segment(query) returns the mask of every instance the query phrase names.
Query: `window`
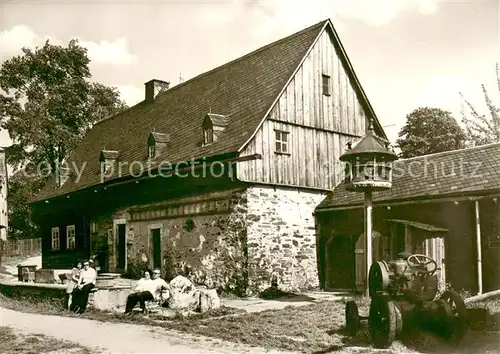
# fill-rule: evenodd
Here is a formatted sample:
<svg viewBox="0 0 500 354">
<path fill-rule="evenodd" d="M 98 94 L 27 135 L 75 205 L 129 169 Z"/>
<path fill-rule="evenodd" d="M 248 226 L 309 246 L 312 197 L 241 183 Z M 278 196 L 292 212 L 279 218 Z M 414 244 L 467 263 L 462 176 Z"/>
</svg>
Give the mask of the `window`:
<svg viewBox="0 0 500 354">
<path fill-rule="evenodd" d="M 51 245 L 52 250 L 59 250 L 60 248 L 60 242 L 59 227 L 53 227 L 51 231 Z"/>
<path fill-rule="evenodd" d="M 213 129 L 211 128 L 204 128 L 204 145 L 207 145 L 212 143 L 213 141 Z"/>
<path fill-rule="evenodd" d="M 328 75 L 323 74 L 322 77 L 322 82 L 323 94 L 327 96 L 330 96 L 331 94 L 331 77 Z"/>
<path fill-rule="evenodd" d="M 101 162 L 101 174 L 105 174 L 112 166 L 112 161 L 106 160 Z"/>
<path fill-rule="evenodd" d="M 288 148 L 288 132 L 281 131 L 275 130 L 275 137 L 276 153 L 283 153 L 287 154 L 289 153 Z"/>
<path fill-rule="evenodd" d="M 68 225 L 66 229 L 67 247 L 67 249 L 75 249 L 76 247 L 76 240 L 75 229 L 75 225 Z"/>
<path fill-rule="evenodd" d="M 156 151 L 155 146 L 156 145 L 152 144 L 148 146 L 148 156 L 151 160 L 152 159 L 156 157 Z"/>
</svg>

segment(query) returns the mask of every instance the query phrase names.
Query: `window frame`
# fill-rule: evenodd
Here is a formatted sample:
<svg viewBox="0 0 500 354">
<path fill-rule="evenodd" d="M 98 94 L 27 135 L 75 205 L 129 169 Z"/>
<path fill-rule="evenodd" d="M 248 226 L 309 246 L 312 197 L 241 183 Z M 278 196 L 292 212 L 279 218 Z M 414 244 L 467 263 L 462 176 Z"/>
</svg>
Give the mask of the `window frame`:
<svg viewBox="0 0 500 354">
<path fill-rule="evenodd" d="M 59 227 L 52 227 L 51 230 L 51 250 L 55 251 L 60 250 L 60 232 Z M 57 234 L 57 238 L 53 237 Z"/>
<path fill-rule="evenodd" d="M 274 145 L 275 149 L 275 153 L 278 154 L 290 155 L 289 148 L 288 150 L 289 144 L 289 140 L 288 136 L 290 132 L 278 129 L 274 129 L 275 135 L 275 143 Z M 285 149 L 282 148 L 285 147 Z"/>
<path fill-rule="evenodd" d="M 75 225 L 67 225 L 66 228 L 66 248 L 69 250 L 75 250 L 76 248 L 76 230 Z M 73 234 L 72 237 L 72 245 L 70 245 L 70 230 L 71 230 Z"/>
<path fill-rule="evenodd" d="M 331 76 L 324 73 L 322 75 L 322 94 L 326 96 L 331 96 Z M 327 82 L 325 84 L 325 80 L 326 78 Z"/>
<path fill-rule="evenodd" d="M 156 158 L 156 148 L 155 144 L 149 144 L 148 147 L 148 157 L 149 159 L 153 159 Z"/>
<path fill-rule="evenodd" d="M 212 144 L 214 142 L 214 138 L 213 133 L 214 135 L 213 127 L 204 127 L 203 132 L 203 143 L 205 146 L 208 145 Z M 211 139 L 208 139 L 209 138 Z"/>
</svg>

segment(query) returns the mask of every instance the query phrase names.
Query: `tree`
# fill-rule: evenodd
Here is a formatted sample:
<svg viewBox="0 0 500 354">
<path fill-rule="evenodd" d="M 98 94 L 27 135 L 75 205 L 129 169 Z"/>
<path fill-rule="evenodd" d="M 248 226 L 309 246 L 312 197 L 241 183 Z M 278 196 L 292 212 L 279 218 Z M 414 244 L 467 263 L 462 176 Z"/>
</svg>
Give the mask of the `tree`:
<svg viewBox="0 0 500 354">
<path fill-rule="evenodd" d="M 71 40 L 67 47 L 53 45 L 46 41 L 43 47 L 34 49 L 22 48 L 23 54 L 11 58 L 3 63 L 0 70 L 0 126 L 8 131 L 13 144 L 6 149 L 7 163 L 15 169 L 19 174 L 28 173 L 33 176 L 42 163 L 49 167 L 52 173 L 56 172 L 72 150 L 76 147 L 96 121 L 118 113 L 127 108 L 125 103 L 120 100 L 117 89 L 92 82 L 89 67 L 90 60 L 87 55 L 87 50 L 79 45 L 77 40 Z M 46 181 L 40 178 L 28 178 L 17 175 L 9 180 L 9 215 L 12 217 L 10 231 L 13 235 L 30 234 L 34 231 L 32 222 L 29 216 L 28 198 L 38 192 Z"/>
<path fill-rule="evenodd" d="M 476 108 L 467 100 L 466 100 L 461 92 L 460 95 L 463 101 L 468 108 L 468 114 L 462 109 L 462 122 L 464 123 L 466 131 L 468 144 L 472 146 L 484 145 L 489 143 L 500 142 L 500 107 L 497 107 L 491 99 L 484 84 L 481 85 L 486 106 L 489 114 L 480 114 Z M 497 62 L 496 69 L 497 94 L 500 98 L 500 70 L 499 65 Z"/>
<path fill-rule="evenodd" d="M 8 188 L 9 188 L 8 195 L 9 223 L 9 238 L 15 239 L 39 237 L 39 230 L 37 226 L 31 218 L 31 211 L 28 203 L 30 198 L 34 196 L 38 192 L 45 182 L 45 180 L 40 178 L 30 178 L 21 170 L 9 177 Z"/>
<path fill-rule="evenodd" d="M 451 113 L 438 108 L 421 107 L 408 114 L 406 123 L 398 134 L 400 138 L 396 140 L 396 144 L 401 150 L 400 157 L 406 158 L 447 151 L 463 148 L 465 145 L 465 134 L 451 114 Z"/>
</svg>

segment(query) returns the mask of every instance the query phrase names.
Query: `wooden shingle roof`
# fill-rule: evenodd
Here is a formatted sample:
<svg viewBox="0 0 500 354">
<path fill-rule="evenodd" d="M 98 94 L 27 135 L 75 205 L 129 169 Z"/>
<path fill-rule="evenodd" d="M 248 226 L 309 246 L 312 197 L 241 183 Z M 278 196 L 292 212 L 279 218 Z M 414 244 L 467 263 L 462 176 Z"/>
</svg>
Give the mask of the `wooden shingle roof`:
<svg viewBox="0 0 500 354">
<path fill-rule="evenodd" d="M 471 148 L 421 156 L 408 159 L 398 160 L 393 163 L 393 183 L 391 189 L 372 193 L 374 204 L 396 202 L 417 199 L 442 198 L 449 196 L 477 194 L 495 192 L 500 193 L 500 142 Z M 342 182 L 320 203 L 316 210 L 340 209 L 363 204 L 363 194 L 345 190 L 346 185 Z"/>
<path fill-rule="evenodd" d="M 118 115 L 101 120 L 89 131 L 84 139 L 67 161 L 73 161 L 78 166 L 86 165 L 80 181 L 69 180 L 59 188 L 55 188 L 55 182 L 49 182 L 33 201 L 45 199 L 87 188 L 100 183 L 99 168 L 99 146 L 105 145 L 106 149 L 119 151 L 122 161 L 144 161 L 149 133 L 154 130 L 170 135 L 168 155 L 158 157 L 172 163 L 236 152 L 254 132 L 265 115 L 328 21 L 323 21 L 301 31 L 265 46 L 242 57 L 193 78 L 158 94 L 153 102 L 141 102 Z M 210 111 L 223 113 L 230 116 L 230 122 L 217 142 L 208 146 L 202 146 L 202 120 Z M 126 178 L 129 169 L 124 169 L 121 176 Z"/>
<path fill-rule="evenodd" d="M 101 147 L 119 152 L 121 161 L 131 164 L 136 161 L 145 161 L 147 157 L 147 142 L 151 132 L 157 131 L 170 137 L 168 142 L 169 148 L 156 160 L 174 164 L 198 159 L 223 156 L 236 155 L 249 143 L 285 87 L 306 56 L 323 30 L 328 29 L 332 35 L 337 50 L 359 100 L 366 112 L 367 116 L 372 117 L 377 128 L 385 137 L 383 130 L 363 90 L 334 28 L 330 20 L 325 20 L 285 38 L 279 40 L 158 94 L 152 102 L 143 101 L 118 115 L 101 120 L 91 129 L 76 150 L 69 156 L 68 161 L 83 171 L 79 182 L 71 178 L 59 188 L 55 188 L 55 183 L 51 180 L 31 202 L 40 201 L 85 189 L 101 183 L 99 172 L 99 155 Z M 216 142 L 203 147 L 202 140 L 202 120 L 211 112 L 224 115 L 225 119 L 219 119 L 220 123 L 227 126 L 220 132 Z M 107 183 L 130 177 L 130 170 L 126 168 L 121 171 L 121 175 L 106 178 Z M 153 164 L 151 168 L 158 167 Z"/>
</svg>

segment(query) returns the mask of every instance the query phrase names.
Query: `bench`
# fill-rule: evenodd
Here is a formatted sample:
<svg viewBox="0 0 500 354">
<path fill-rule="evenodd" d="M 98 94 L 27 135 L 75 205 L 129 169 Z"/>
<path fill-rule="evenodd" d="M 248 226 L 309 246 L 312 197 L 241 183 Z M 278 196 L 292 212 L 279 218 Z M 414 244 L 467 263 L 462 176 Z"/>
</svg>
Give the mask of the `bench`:
<svg viewBox="0 0 500 354">
<path fill-rule="evenodd" d="M 145 307 L 144 314 L 147 315 L 151 313 L 156 313 L 161 311 L 161 308 L 165 301 L 168 299 L 169 295 L 169 291 L 167 290 L 163 290 L 161 295 L 159 299 L 157 300 L 150 300 L 145 302 Z"/>
</svg>

